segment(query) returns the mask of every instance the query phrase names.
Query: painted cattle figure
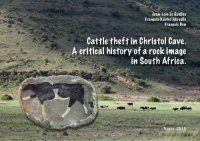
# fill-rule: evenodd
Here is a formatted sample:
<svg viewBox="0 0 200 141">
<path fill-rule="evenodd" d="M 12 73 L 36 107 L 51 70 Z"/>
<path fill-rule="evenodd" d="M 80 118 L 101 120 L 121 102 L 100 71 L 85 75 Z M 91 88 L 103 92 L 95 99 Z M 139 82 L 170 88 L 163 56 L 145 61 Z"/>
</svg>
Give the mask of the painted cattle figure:
<svg viewBox="0 0 200 141">
<path fill-rule="evenodd" d="M 58 99 L 68 99 L 69 97 L 69 103 L 67 107 L 67 110 L 60 116 L 63 118 L 68 114 L 71 109 L 71 107 L 76 103 L 74 102 L 79 101 L 83 107 L 86 115 L 88 112 L 88 111 L 84 103 L 84 89 L 82 85 L 83 84 L 72 84 L 58 83 L 52 84 L 48 82 L 43 82 L 45 83 L 35 84 L 29 84 L 22 89 L 24 91 L 30 90 L 34 92 L 34 94 L 30 96 L 21 98 L 24 100 L 28 100 L 32 98 L 38 98 L 42 106 L 42 113 L 46 118 L 46 115 L 44 109 L 44 102 L 49 100 Z"/>
</svg>

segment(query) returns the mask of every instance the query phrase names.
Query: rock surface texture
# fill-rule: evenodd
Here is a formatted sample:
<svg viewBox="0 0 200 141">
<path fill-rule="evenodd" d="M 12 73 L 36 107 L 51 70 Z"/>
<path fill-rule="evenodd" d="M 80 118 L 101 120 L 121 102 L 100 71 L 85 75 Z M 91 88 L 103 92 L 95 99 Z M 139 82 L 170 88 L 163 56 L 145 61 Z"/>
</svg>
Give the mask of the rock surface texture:
<svg viewBox="0 0 200 141">
<path fill-rule="evenodd" d="M 97 110 L 97 106 L 96 95 L 94 87 L 91 83 L 79 77 L 75 76 L 65 75 L 56 76 L 33 78 L 29 78 L 23 81 L 21 85 L 19 90 L 20 98 L 20 103 L 23 110 L 28 118 L 32 121 L 38 125 L 46 128 L 53 129 L 61 130 L 70 127 L 74 128 L 82 126 L 91 123 L 96 118 Z"/>
</svg>

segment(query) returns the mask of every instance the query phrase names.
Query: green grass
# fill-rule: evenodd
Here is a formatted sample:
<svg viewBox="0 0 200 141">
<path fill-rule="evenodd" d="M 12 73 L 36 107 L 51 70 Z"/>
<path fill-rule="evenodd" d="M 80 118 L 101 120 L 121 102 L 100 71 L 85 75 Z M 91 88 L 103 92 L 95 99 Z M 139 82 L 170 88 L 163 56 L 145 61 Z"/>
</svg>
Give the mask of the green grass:
<svg viewBox="0 0 200 141">
<path fill-rule="evenodd" d="M 102 105 L 108 105 L 109 107 L 109 109 L 116 109 L 117 106 L 125 106 L 127 109 L 132 110 L 139 110 L 140 107 L 143 106 L 157 107 L 157 109 L 162 111 L 171 112 L 173 107 L 179 107 L 180 109 L 180 107 L 185 105 L 190 106 L 193 108 L 191 112 L 199 112 L 200 114 L 200 103 L 198 102 L 133 102 L 133 106 L 128 106 L 126 101 L 101 101 L 100 103 L 99 101 L 99 106 Z M 181 112 L 177 112 L 176 114 L 181 114 L 185 112 L 179 111 Z"/>
<path fill-rule="evenodd" d="M 194 110 L 190 111 L 181 111 L 173 112 L 170 108 L 174 106 L 180 106 L 185 104 L 185 103 L 179 102 L 155 103 L 150 103 L 142 102 L 134 103 L 134 107 L 126 106 L 126 103 L 122 101 L 117 104 L 113 101 L 100 101 L 99 104 L 100 105 L 104 104 L 109 105 L 109 109 L 100 109 L 97 119 L 94 123 L 84 127 L 77 129 L 67 129 L 69 135 L 68 137 L 62 136 L 61 137 L 60 132 L 47 130 L 38 127 L 31 122 L 25 118 L 19 105 L 18 100 L 14 100 L 0 105 L 0 140 L 23 140 L 27 141 L 34 140 L 94 140 L 134 140 L 138 141 L 143 140 L 184 140 L 199 140 L 200 136 L 200 120 L 199 115 L 200 111 L 198 108 L 200 105 L 199 103 L 186 103 L 194 108 Z M 142 111 L 138 110 L 138 107 L 146 104 L 159 107 L 159 110 L 155 111 Z M 164 131 L 163 128 L 166 127 L 186 127 L 187 131 Z M 114 109 L 119 105 L 123 105 L 130 108 L 125 111 L 119 111 Z"/>
</svg>

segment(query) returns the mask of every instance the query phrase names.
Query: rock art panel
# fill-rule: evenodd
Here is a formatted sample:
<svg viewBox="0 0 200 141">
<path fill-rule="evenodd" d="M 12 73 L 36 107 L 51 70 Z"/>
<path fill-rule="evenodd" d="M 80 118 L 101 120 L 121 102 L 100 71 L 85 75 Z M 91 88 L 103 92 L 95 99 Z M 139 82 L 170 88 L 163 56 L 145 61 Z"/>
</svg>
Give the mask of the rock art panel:
<svg viewBox="0 0 200 141">
<path fill-rule="evenodd" d="M 20 101 L 21 106 L 26 116 L 32 121 L 38 125 L 46 128 L 53 129 L 61 130 L 70 127 L 74 128 L 82 126 L 90 123 L 95 120 L 97 112 L 97 108 L 96 93 L 94 87 L 91 83 L 86 80 L 76 76 L 64 75 L 59 76 L 42 77 L 34 78 L 29 78 L 23 81 L 19 89 Z"/>
</svg>

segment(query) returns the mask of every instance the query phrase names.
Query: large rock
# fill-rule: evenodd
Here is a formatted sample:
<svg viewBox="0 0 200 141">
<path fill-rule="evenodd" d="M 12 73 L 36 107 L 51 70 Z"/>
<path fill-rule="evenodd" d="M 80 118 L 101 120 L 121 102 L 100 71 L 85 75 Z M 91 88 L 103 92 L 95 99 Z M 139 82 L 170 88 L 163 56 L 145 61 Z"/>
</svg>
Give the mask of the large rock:
<svg viewBox="0 0 200 141">
<path fill-rule="evenodd" d="M 94 87 L 91 83 L 79 77 L 75 76 L 65 75 L 56 76 L 33 78 L 28 78 L 21 84 L 19 92 L 20 96 L 20 102 L 23 110 L 28 118 L 35 123 L 40 126 L 52 129 L 56 129 L 60 130 L 69 127 L 77 127 L 91 123 L 95 119 L 97 112 L 97 108 L 96 95 Z"/>
</svg>

